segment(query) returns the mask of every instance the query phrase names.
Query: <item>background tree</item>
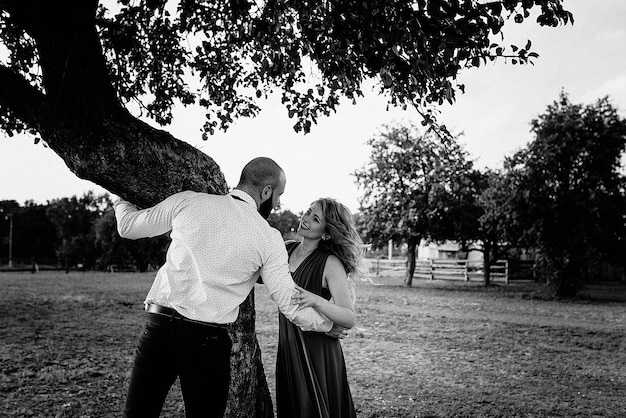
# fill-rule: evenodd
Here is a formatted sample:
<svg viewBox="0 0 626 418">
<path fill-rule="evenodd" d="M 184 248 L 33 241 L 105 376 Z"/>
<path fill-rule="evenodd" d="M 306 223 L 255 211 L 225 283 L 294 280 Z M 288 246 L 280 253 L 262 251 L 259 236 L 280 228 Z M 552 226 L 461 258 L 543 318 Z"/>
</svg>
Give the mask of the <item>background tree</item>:
<svg viewBox="0 0 626 418">
<path fill-rule="evenodd" d="M 56 263 L 56 230 L 46 215 L 47 205 L 38 205 L 31 201 L 25 202 L 24 206 L 20 206 L 16 201 L 0 201 L 0 259 L 8 257 L 10 216 L 12 216 L 13 229 L 11 238 L 12 242 L 12 256 L 14 265 L 30 265 L 33 257 L 37 263 Z"/>
<path fill-rule="evenodd" d="M 457 227 L 459 208 L 463 206 L 464 190 L 473 170 L 465 152 L 454 139 L 443 143 L 438 136 L 431 131 L 421 134 L 416 126 L 387 127 L 377 136 L 372 137 L 368 142 L 372 149 L 368 166 L 355 172 L 357 183 L 364 193 L 360 201 L 360 211 L 366 226 L 366 237 L 376 247 L 384 246 L 389 239 L 405 241 L 408 245 L 405 284 L 411 286 L 415 268 L 416 249 L 422 239 L 441 240 L 453 238 Z"/>
<path fill-rule="evenodd" d="M 217 164 L 208 155 L 131 115 L 125 106 L 133 101 L 145 116 L 165 125 L 172 119 L 172 106 L 197 103 L 207 109 L 206 133 L 226 127 L 238 116 L 255 116 L 259 111 L 258 101 L 277 88 L 290 115 L 296 119 L 294 129 L 307 131 L 319 116 L 333 112 L 341 96 L 355 98 L 361 95 L 361 82 L 375 76 L 392 105 L 415 106 L 428 118 L 424 105 L 454 100 L 456 75 L 462 68 L 479 66 L 487 60 L 508 56 L 512 63 L 525 63 L 536 57 L 528 44 L 510 50 L 492 41 L 492 35 L 500 34 L 507 16 L 521 23 L 532 9 L 539 9 L 538 24 L 552 26 L 571 21 L 571 14 L 563 9 L 561 0 L 488 2 L 429 0 L 384 2 L 212 1 L 119 0 L 100 4 L 99 0 L 0 0 L 0 41 L 7 54 L 0 67 L 0 127 L 9 134 L 27 131 L 46 143 L 77 176 L 94 182 L 143 208 L 184 189 L 223 194 L 228 188 Z M 272 415 L 266 384 L 255 384 L 263 375 L 255 336 L 251 294 L 231 335 L 234 340 L 231 395 L 227 415 Z M 319 82 L 305 83 L 311 67 L 316 67 Z"/>
<path fill-rule="evenodd" d="M 477 251 L 483 253 L 483 279 L 485 286 L 491 286 L 491 267 L 506 253 L 507 243 L 505 226 L 510 213 L 507 201 L 510 196 L 510 190 L 505 187 L 507 180 L 498 173 L 488 170 L 484 173 L 477 170 L 471 170 L 452 184 L 452 191 L 449 195 L 448 202 L 451 231 L 443 235 L 456 241 L 465 252 Z"/>
<path fill-rule="evenodd" d="M 85 269 L 94 268 L 98 254 L 96 246 L 95 225 L 97 220 L 102 216 L 104 208 L 111 204 L 108 195 L 96 196 L 90 191 L 79 198 L 75 196 L 68 198 L 55 199 L 50 202 L 47 211 L 48 218 L 55 226 L 57 233 L 57 257 L 65 264 L 67 269 L 76 266 Z"/>
<path fill-rule="evenodd" d="M 483 255 L 483 264 L 484 284 L 488 287 L 491 283 L 491 267 L 499 260 L 505 257 L 509 258 L 514 247 L 514 239 L 515 233 L 518 229 L 514 210 L 512 206 L 512 199 L 517 193 L 511 178 L 505 170 L 487 170 L 482 176 L 480 189 L 476 197 L 476 204 L 478 208 L 477 224 L 473 235 L 480 244 Z"/>
<path fill-rule="evenodd" d="M 19 205 L 17 201 L 11 200 L 1 200 L 0 205 L 0 258 L 7 257 L 7 263 L 11 260 L 12 262 L 13 252 L 13 246 L 12 238 L 13 233 L 12 228 L 14 224 L 14 219 L 13 218 L 19 209 Z"/>
<path fill-rule="evenodd" d="M 268 221 L 271 226 L 279 230 L 285 240 L 291 240 L 296 239 L 297 235 L 297 229 L 299 225 L 299 221 L 300 217 L 292 212 L 288 210 L 278 212 L 274 212 L 269 216 Z"/>
<path fill-rule="evenodd" d="M 22 258 L 22 262 L 30 264 L 33 258 L 38 264 L 54 264 L 56 260 L 56 255 L 55 251 L 57 243 L 56 231 L 54 226 L 47 216 L 47 205 L 43 205 L 37 204 L 32 201 L 27 201 L 18 211 L 14 220 L 14 231 L 13 235 L 14 243 L 14 250 L 17 257 Z"/>
<path fill-rule="evenodd" d="M 535 138 L 528 146 L 514 155 L 506 164 L 514 179 L 517 192 L 513 199 L 514 210 L 520 223 L 520 245 L 539 248 L 545 278 L 556 296 L 572 296 L 581 288 L 589 268 L 593 269 L 603 259 L 623 259 L 624 249 L 626 205 L 624 190 L 624 177 L 619 173 L 621 157 L 626 148 L 626 123 L 606 97 L 591 105 L 572 104 L 566 94 L 562 93 L 558 100 L 548 106 L 546 112 L 531 122 Z"/>
<path fill-rule="evenodd" d="M 170 242 L 169 233 L 156 237 L 134 240 L 123 239 L 119 236 L 114 212 L 111 206 L 94 223 L 95 243 L 98 253 L 96 264 L 99 269 L 114 270 L 126 269 L 132 265 L 136 271 L 145 272 L 151 267 L 156 268 L 161 266 L 165 261 L 166 252 Z"/>
</svg>

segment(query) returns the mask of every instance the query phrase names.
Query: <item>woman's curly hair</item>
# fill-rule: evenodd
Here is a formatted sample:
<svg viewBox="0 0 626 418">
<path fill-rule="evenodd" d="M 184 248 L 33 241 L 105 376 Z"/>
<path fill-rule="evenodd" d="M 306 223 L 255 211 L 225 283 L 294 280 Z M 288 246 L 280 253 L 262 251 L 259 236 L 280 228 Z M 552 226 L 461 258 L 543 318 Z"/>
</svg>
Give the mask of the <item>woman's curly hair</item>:
<svg viewBox="0 0 626 418">
<path fill-rule="evenodd" d="M 364 275 L 364 271 L 361 264 L 366 246 L 363 243 L 355 228 L 352 214 L 348 208 L 336 200 L 331 198 L 321 198 L 312 203 L 319 205 L 326 221 L 326 233 L 330 234 L 330 239 L 320 241 L 319 248 L 338 257 L 342 263 L 348 276 L 351 277 Z"/>
</svg>

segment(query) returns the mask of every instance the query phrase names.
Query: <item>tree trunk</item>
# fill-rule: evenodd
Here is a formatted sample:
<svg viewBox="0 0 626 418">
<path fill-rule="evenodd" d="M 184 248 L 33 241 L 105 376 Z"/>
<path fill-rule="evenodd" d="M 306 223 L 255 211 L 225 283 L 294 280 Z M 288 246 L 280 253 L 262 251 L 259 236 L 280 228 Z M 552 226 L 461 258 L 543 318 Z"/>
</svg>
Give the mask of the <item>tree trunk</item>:
<svg viewBox="0 0 626 418">
<path fill-rule="evenodd" d="M 97 0 L 70 0 L 65 2 L 9 0 L 0 2 L 0 8 L 10 14 L 16 24 L 28 32 L 38 46 L 44 91 L 39 90 L 18 74 L 5 67 L 0 67 L 0 113 L 19 119 L 41 137 L 51 149 L 61 157 L 72 172 L 141 207 L 151 206 L 169 195 L 184 190 L 223 194 L 229 189 L 217 164 L 209 157 L 190 145 L 133 117 L 120 104 L 110 81 L 94 23 Z M 232 331 L 231 384 L 226 417 L 273 417 L 272 404 L 263 368 L 255 330 L 254 291 L 250 295 L 241 306 L 240 313 Z"/>
<path fill-rule="evenodd" d="M 483 270 L 484 284 L 486 287 L 491 285 L 491 278 L 490 269 L 492 261 L 491 260 L 491 244 L 487 241 L 485 241 L 483 247 L 484 245 L 483 254 Z"/>
<path fill-rule="evenodd" d="M 574 298 L 584 285 L 581 262 L 571 261 L 577 259 L 573 256 L 567 253 L 563 255 L 548 257 L 548 261 L 552 270 L 548 276 L 548 285 L 552 292 L 553 296 L 565 298 Z"/>
<path fill-rule="evenodd" d="M 407 254 L 406 267 L 404 280 L 404 284 L 411 288 L 416 265 L 416 252 L 417 246 L 420 240 L 417 238 L 412 237 L 408 239 L 407 245 L 408 243 Z"/>
</svg>

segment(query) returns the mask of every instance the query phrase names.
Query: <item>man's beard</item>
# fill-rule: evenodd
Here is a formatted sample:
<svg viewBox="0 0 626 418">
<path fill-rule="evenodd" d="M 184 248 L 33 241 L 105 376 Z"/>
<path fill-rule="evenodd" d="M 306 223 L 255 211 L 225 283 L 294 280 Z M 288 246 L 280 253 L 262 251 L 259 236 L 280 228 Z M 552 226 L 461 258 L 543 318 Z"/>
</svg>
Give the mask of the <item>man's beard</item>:
<svg viewBox="0 0 626 418">
<path fill-rule="evenodd" d="M 272 194 L 269 198 L 269 199 L 259 205 L 259 207 L 258 211 L 263 218 L 267 219 L 271 213 L 273 209 L 273 191 Z"/>
</svg>

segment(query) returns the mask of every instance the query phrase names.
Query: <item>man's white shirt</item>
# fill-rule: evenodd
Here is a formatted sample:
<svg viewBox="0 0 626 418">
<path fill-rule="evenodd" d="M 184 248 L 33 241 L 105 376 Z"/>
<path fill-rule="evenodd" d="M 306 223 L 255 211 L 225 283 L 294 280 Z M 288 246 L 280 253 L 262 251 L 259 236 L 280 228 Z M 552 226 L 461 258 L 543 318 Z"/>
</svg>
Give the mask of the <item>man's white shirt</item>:
<svg viewBox="0 0 626 418">
<path fill-rule="evenodd" d="M 289 272 L 287 252 L 280 232 L 270 226 L 259 214 L 254 199 L 243 191 L 235 190 L 224 196 L 187 191 L 173 195 L 151 208 L 140 210 L 128 202 L 119 201 L 114 204 L 118 231 L 122 237 L 133 239 L 158 236 L 171 231 L 171 241 L 165 264 L 160 268 L 145 301 L 146 305 L 152 303 L 173 308 L 186 317 L 199 321 L 223 324 L 233 323 L 238 316 L 239 306 L 248 296 L 260 274 L 274 301 L 283 314 L 303 330 L 326 332 L 332 328 L 332 322 L 312 308 L 299 308 L 291 303 L 291 297 L 295 291 L 295 284 Z"/>
</svg>

